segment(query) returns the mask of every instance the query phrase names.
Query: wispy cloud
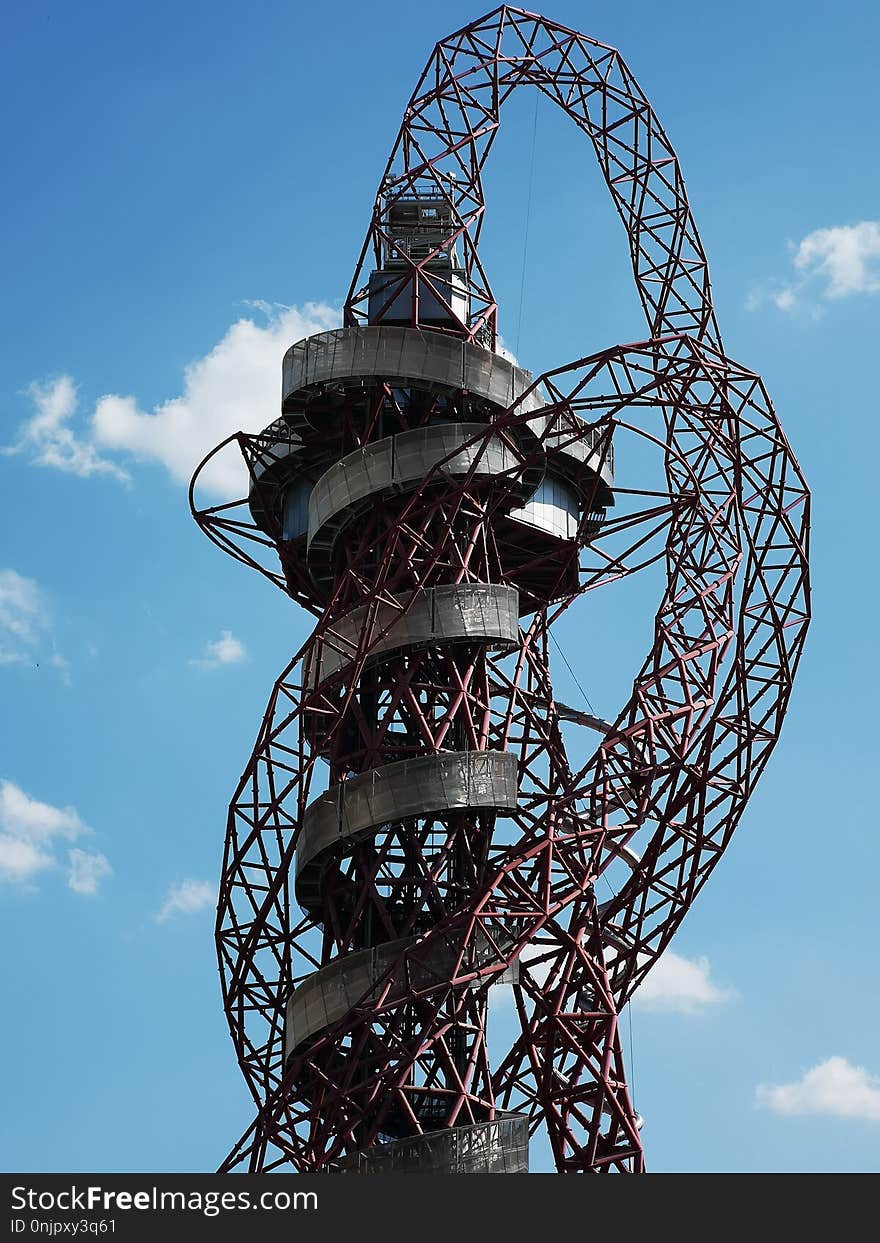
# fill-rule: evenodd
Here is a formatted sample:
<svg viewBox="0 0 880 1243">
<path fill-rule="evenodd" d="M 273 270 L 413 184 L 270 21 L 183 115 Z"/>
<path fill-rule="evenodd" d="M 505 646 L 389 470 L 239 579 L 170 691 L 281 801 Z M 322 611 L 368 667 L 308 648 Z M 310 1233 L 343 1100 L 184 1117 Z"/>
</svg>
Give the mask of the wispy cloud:
<svg viewBox="0 0 880 1243">
<path fill-rule="evenodd" d="M 219 639 L 207 642 L 203 656 L 193 659 L 190 663 L 204 670 L 209 670 L 232 664 L 240 663 L 247 659 L 247 653 L 244 644 L 228 630 L 223 630 Z"/>
<path fill-rule="evenodd" d="M 199 912 L 215 902 L 216 896 L 215 888 L 209 882 L 187 879 L 170 886 L 164 902 L 155 917 L 157 922 L 165 922 L 177 916 Z"/>
<path fill-rule="evenodd" d="M 51 623 L 49 611 L 40 588 L 35 580 L 26 577 L 11 569 L 0 569 L 0 666 L 18 664 L 43 662 L 60 670 L 66 678 L 68 663 L 58 651 L 51 635 Z"/>
<path fill-rule="evenodd" d="M 769 304 L 784 312 L 803 310 L 815 315 L 820 302 L 835 301 L 854 294 L 871 294 L 880 292 L 880 221 L 863 221 L 854 225 L 820 228 L 808 234 L 798 243 L 789 243 L 794 274 L 785 281 L 769 282 L 754 286 L 746 300 L 746 309 L 757 310 Z"/>
<path fill-rule="evenodd" d="M 6 779 L 0 783 L 0 825 L 6 831 L 20 837 L 36 841 L 49 841 L 57 836 L 74 839 L 88 829 L 73 806 L 59 808 L 30 797 L 18 785 Z"/>
<path fill-rule="evenodd" d="M 48 852 L 37 847 L 33 842 L 5 833 L 0 833 L 0 880 L 25 884 L 30 883 L 40 871 L 54 866 L 55 862 L 54 856 Z"/>
<path fill-rule="evenodd" d="M 47 612 L 37 583 L 11 569 L 2 569 L 0 573 L 0 665 L 31 660 L 40 639 L 48 624 Z"/>
<path fill-rule="evenodd" d="M 50 467 L 85 478 L 95 475 L 108 475 L 124 481 L 129 478 L 127 472 L 114 462 L 102 456 L 93 442 L 75 431 L 71 425 L 78 408 L 77 388 L 70 375 L 62 375 L 53 379 L 32 382 L 27 391 L 34 412 L 21 428 L 16 442 L 5 449 L 6 453 L 27 453 L 33 464 Z"/>
<path fill-rule="evenodd" d="M 674 1012 L 692 1014 L 709 1007 L 728 1001 L 735 995 L 733 990 L 720 987 L 711 979 L 709 960 L 704 956 L 690 959 L 666 949 L 633 996 L 633 1004 L 641 1010 Z"/>
<path fill-rule="evenodd" d="M 57 866 L 56 848 L 61 841 L 73 841 L 91 832 L 73 806 L 58 807 L 31 797 L 15 783 L 5 779 L 0 782 L 0 880 L 27 885 L 32 883 L 39 873 Z M 110 864 L 104 855 L 73 847 L 67 850 L 68 886 L 79 895 L 95 895 L 102 879 L 111 874 Z"/>
<path fill-rule="evenodd" d="M 161 463 L 176 481 L 185 485 L 206 453 L 236 430 L 260 430 L 280 415 L 280 367 L 283 354 L 290 345 L 304 337 L 340 326 L 340 311 L 324 303 L 307 303 L 301 307 L 271 305 L 257 301 L 249 303 L 256 316 L 239 318 L 208 353 L 185 368 L 180 395 L 144 411 L 134 395 L 107 394 L 99 398 L 91 412 L 79 411 L 75 381 L 67 375 L 31 384 L 28 392 L 34 411 L 7 452 L 29 452 L 32 462 L 84 476 L 103 475 L 126 481 L 130 472 L 120 462 L 133 460 Z M 241 494 L 247 474 L 237 452 L 218 456 L 204 473 L 201 482 L 214 496 L 229 500 Z"/>
<path fill-rule="evenodd" d="M 69 888 L 78 894 L 91 896 L 97 893 L 102 880 L 112 874 L 112 869 L 106 856 L 100 853 L 90 853 L 74 847 L 69 852 L 68 858 L 69 866 L 67 881 Z"/>
<path fill-rule="evenodd" d="M 880 1077 L 871 1075 L 864 1067 L 855 1066 L 842 1056 L 832 1056 L 806 1071 L 801 1078 L 792 1082 L 778 1085 L 759 1085 L 756 1089 L 756 1104 L 780 1115 L 793 1116 L 831 1116 L 880 1123 Z"/>
</svg>

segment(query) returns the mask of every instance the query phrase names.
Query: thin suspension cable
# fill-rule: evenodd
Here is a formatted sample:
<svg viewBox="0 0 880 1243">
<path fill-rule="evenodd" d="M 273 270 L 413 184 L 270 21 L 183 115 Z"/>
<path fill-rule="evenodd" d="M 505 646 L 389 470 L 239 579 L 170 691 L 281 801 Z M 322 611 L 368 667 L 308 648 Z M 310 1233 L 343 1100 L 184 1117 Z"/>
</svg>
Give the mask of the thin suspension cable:
<svg viewBox="0 0 880 1243">
<path fill-rule="evenodd" d="M 562 658 L 570 674 L 588 707 L 592 714 L 596 715 L 595 710 L 586 692 L 574 671 L 553 631 L 549 630 L 550 637 Z"/>
</svg>

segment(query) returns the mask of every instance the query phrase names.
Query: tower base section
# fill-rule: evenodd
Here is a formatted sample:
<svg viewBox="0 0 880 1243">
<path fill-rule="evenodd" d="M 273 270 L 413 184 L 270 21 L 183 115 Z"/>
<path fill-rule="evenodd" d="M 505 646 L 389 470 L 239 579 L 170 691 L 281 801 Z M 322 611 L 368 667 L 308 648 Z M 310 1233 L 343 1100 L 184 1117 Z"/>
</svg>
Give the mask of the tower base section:
<svg viewBox="0 0 880 1243">
<path fill-rule="evenodd" d="M 333 1172 L 366 1174 L 415 1173 L 475 1174 L 482 1173 L 528 1173 L 528 1123 L 526 1117 L 513 1114 L 469 1126 L 448 1128 L 375 1146 L 363 1152 L 354 1154 L 333 1165 Z"/>
</svg>

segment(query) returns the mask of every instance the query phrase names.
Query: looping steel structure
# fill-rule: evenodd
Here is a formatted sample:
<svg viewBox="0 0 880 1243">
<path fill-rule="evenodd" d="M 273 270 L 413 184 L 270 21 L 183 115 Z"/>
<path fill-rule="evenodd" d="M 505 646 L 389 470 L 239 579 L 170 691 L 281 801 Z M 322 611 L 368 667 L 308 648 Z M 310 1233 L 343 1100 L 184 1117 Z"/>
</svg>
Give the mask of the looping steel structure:
<svg viewBox="0 0 880 1243">
<path fill-rule="evenodd" d="M 195 474 L 190 501 L 198 524 L 221 547 L 268 577 L 317 618 L 313 634 L 278 679 L 229 813 L 217 928 L 226 1015 L 257 1115 L 223 1164 L 223 1170 L 520 1171 L 528 1169 L 528 1137 L 544 1126 L 559 1172 L 642 1171 L 641 1125 L 626 1084 L 618 1014 L 668 943 L 724 850 L 777 739 L 808 625 L 808 492 L 759 377 L 724 356 L 712 308 L 708 272 L 673 149 L 617 51 L 535 15 L 504 6 L 438 44 L 404 113 L 346 306 L 344 327 L 293 345 L 284 359 L 281 416 L 260 434 L 237 434 L 210 455 Z M 629 239 L 633 273 L 648 322 L 648 340 L 601 350 L 536 379 L 496 352 L 497 307 L 476 252 L 485 209 L 481 175 L 507 95 L 520 84 L 538 88 L 586 131 Z M 602 720 L 555 700 L 549 670 L 550 625 L 582 595 L 648 567 L 664 581 L 650 648 L 614 721 Z M 249 477 L 242 500 L 202 506 L 194 488 L 213 474 L 217 453 L 239 450 Z M 512 990 L 519 1035 L 493 1065 L 485 1043 L 488 989 L 502 982 Z M 614 478 L 614 447 L 633 443 L 646 478 Z M 597 901 L 598 878 L 609 880 L 611 898 Z"/>
</svg>

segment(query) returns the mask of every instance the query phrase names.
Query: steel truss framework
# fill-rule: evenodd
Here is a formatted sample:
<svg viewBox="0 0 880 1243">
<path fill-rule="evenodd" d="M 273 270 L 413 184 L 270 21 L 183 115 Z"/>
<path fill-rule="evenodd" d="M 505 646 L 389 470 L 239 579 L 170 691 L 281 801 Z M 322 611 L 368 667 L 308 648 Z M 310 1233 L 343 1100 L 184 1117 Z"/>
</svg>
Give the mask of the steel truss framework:
<svg viewBox="0 0 880 1243">
<path fill-rule="evenodd" d="M 495 347 L 496 305 L 476 253 L 484 209 L 481 173 L 509 91 L 529 83 L 554 101 L 587 133 L 626 231 L 650 339 L 601 351 L 542 376 L 519 398 L 464 436 L 468 466 L 462 469 L 461 446 L 441 457 L 410 488 L 371 499 L 348 530 L 319 591 L 301 547 L 283 539 L 266 464 L 281 462 L 303 442 L 282 420 L 258 435 L 239 434 L 213 452 L 238 447 L 250 474 L 249 494 L 242 502 L 201 507 L 191 492 L 195 518 L 214 542 L 270 578 L 317 618 L 314 633 L 279 677 L 230 808 L 216 930 L 226 1014 L 257 1115 L 221 1168 L 250 1170 L 339 1168 L 387 1143 L 516 1116 L 546 1130 L 559 1171 L 641 1171 L 639 1121 L 625 1082 L 619 1012 L 665 948 L 726 846 L 779 735 L 808 622 L 808 492 L 759 377 L 723 355 L 712 308 L 707 267 L 673 150 L 618 52 L 535 15 L 503 7 L 438 44 L 404 114 L 345 312 L 350 329 L 366 321 L 366 257 L 388 254 L 390 206 L 431 181 L 450 207 L 472 313 L 448 331 L 478 345 Z M 516 804 L 486 812 L 452 806 L 387 822 L 338 853 L 315 894 L 304 898 L 296 868 L 310 809 L 328 777 L 334 791 L 389 764 L 494 751 L 516 756 Z M 575 600 L 651 563 L 666 573 L 652 645 L 614 722 L 599 722 L 554 700 L 547 655 L 550 626 Z M 615 485 L 615 509 L 596 531 L 597 498 L 584 500 L 576 538 L 535 546 L 512 570 L 505 551 L 512 511 L 554 455 L 589 438 L 602 462 L 629 435 L 656 450 L 659 482 L 653 489 Z M 432 589 L 481 584 L 520 590 L 520 620 L 513 644 L 465 643 L 396 649 L 391 640 Z M 370 985 L 301 1039 L 284 1038 L 287 1002 L 317 973 L 371 954 Z M 490 1065 L 485 1036 L 488 987 L 512 975 L 519 1036 L 496 1065 Z M 444 300 L 428 257 L 403 265 L 416 329 L 425 289 Z M 377 418 L 347 421 L 342 413 L 339 452 L 357 450 L 377 440 Z M 489 475 L 480 464 L 500 441 L 507 449 L 506 469 Z M 409 413 L 396 404 L 400 427 L 427 425 L 432 410 Z M 398 399 L 390 381 L 375 389 L 385 410 Z M 613 897 L 599 904 L 594 886 L 610 877 Z M 565 748 L 575 730 L 580 766 Z M 353 633 L 340 622 L 363 609 Z"/>
</svg>

